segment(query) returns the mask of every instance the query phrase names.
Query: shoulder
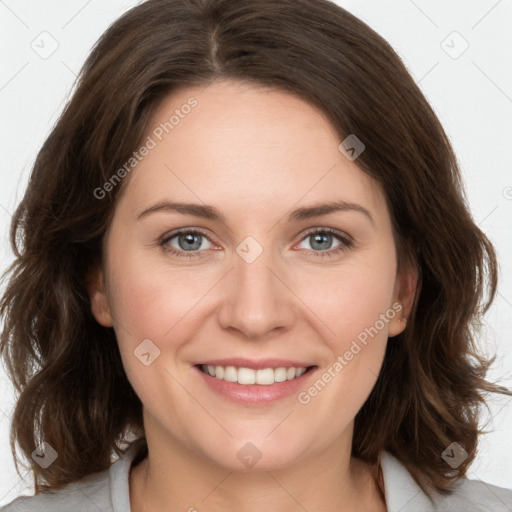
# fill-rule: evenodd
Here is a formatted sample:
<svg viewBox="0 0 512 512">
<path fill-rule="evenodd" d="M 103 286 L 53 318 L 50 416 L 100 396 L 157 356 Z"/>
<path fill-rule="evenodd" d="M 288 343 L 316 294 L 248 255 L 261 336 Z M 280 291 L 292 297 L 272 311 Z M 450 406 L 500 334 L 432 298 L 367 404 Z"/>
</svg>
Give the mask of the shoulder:
<svg viewBox="0 0 512 512">
<path fill-rule="evenodd" d="M 512 490 L 492 485 L 482 481 L 461 478 L 454 486 L 452 493 L 446 496 L 438 494 L 431 496 L 427 495 L 417 484 L 405 466 L 398 459 L 388 452 L 382 451 L 380 461 L 383 475 L 386 504 L 389 512 L 432 512 L 512 512 Z"/>
<path fill-rule="evenodd" d="M 0 512 L 69 512 L 73 510 L 81 512 L 125 512 L 130 509 L 129 492 L 129 473 L 132 462 L 137 453 L 138 444 L 135 443 L 127 449 L 121 457 L 110 466 L 107 470 L 90 475 L 79 481 L 68 484 L 62 488 L 54 491 L 41 492 L 33 496 L 21 496 L 0 508 Z"/>
<path fill-rule="evenodd" d="M 435 510 L 451 512 L 466 512 L 469 510 L 476 512 L 512 512 L 512 489 L 503 488 L 479 480 L 461 479 L 455 485 L 453 493 L 448 496 L 438 496 L 434 498 Z"/>
<path fill-rule="evenodd" d="M 7 505 L 0 509 L 0 512 L 68 512 L 73 509 L 85 512 L 96 512 L 100 510 L 107 512 L 112 511 L 109 494 L 109 469 L 83 479 L 79 482 L 74 482 L 69 484 L 58 490 L 41 492 L 33 496 L 20 496 Z"/>
</svg>

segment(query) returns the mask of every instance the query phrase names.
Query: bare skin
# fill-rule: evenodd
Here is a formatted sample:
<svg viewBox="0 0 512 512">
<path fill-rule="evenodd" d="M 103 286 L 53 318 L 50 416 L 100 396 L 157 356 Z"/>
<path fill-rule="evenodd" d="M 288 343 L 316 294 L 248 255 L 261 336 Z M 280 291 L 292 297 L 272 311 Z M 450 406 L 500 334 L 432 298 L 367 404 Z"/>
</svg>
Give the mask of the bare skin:
<svg viewBox="0 0 512 512">
<path fill-rule="evenodd" d="M 149 456 L 130 471 L 131 512 L 189 511 L 230 512 L 285 512 L 386 511 L 386 505 L 377 482 L 377 468 L 351 457 L 354 419 L 375 384 L 388 342 L 405 328 L 418 278 L 413 268 L 397 273 L 396 253 L 389 212 L 380 186 L 337 149 L 341 141 L 324 115 L 308 103 L 289 94 L 225 80 L 202 88 L 180 89 L 165 99 L 155 112 L 143 140 L 193 96 L 198 105 L 155 145 L 126 179 L 105 242 L 105 262 L 90 279 L 91 310 L 100 324 L 114 327 L 127 376 L 143 404 L 143 413 Z M 237 403 L 211 388 L 195 365 L 202 361 L 231 357 L 294 359 L 317 367 L 302 377 L 304 393 L 348 352 L 361 331 L 378 324 L 379 329 L 319 392 L 300 402 L 296 393 L 259 406 Z M 213 206 L 225 216 L 223 221 L 163 209 L 137 218 L 145 210 L 162 201 L 182 202 Z M 359 205 L 369 213 L 348 209 L 310 218 L 287 219 L 293 209 L 342 200 Z M 133 352 L 147 338 L 161 351 L 151 364 L 145 366 Z M 249 264 L 236 250 L 250 235 L 263 251 Z M 245 467 L 237 455 L 250 442 L 262 456 L 253 467 Z M 196 247 L 190 250 L 176 229 L 196 230 Z M 314 238 L 316 229 L 326 238 Z M 387 321 L 376 323 L 385 313 Z"/>
</svg>

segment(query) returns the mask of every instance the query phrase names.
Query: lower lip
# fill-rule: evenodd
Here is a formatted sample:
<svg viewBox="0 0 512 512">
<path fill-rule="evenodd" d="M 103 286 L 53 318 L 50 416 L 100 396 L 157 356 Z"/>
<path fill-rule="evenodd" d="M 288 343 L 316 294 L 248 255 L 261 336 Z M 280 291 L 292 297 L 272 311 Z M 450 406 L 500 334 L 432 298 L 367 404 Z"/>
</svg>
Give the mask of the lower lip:
<svg viewBox="0 0 512 512">
<path fill-rule="evenodd" d="M 315 367 L 310 369 L 300 377 L 285 381 L 268 385 L 260 385 L 256 384 L 250 385 L 244 385 L 237 383 L 230 382 L 207 375 L 196 366 L 193 369 L 198 372 L 208 386 L 217 393 L 235 402 L 246 405 L 265 405 L 285 398 L 297 393 L 305 388 L 305 383 L 315 371 Z"/>
</svg>

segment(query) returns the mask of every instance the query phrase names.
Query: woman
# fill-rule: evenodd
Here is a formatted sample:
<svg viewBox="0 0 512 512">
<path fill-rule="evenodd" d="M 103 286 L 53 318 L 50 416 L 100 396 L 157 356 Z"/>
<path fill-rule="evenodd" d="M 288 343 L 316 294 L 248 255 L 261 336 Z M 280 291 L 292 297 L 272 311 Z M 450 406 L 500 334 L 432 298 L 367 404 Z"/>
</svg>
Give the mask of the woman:
<svg viewBox="0 0 512 512">
<path fill-rule="evenodd" d="M 40 152 L 25 195 L 12 221 L 12 243 L 17 255 L 0 308 L 5 323 L 1 349 L 19 396 L 12 426 L 11 449 L 17 442 L 34 472 L 36 496 L 16 499 L 2 510 L 204 511 L 372 510 L 508 510 L 512 505 L 512 491 L 464 478 L 477 448 L 479 410 L 486 392 L 512 393 L 484 379 L 490 361 L 476 354 L 474 328 L 493 300 L 498 280 L 494 248 L 473 221 L 465 205 L 459 169 L 449 141 L 428 103 L 391 47 L 371 29 L 344 10 L 327 1 L 149 0 L 126 13 L 103 35 L 86 62 L 76 92 Z M 484 275 L 488 275 L 489 297 L 484 301 Z"/>
</svg>

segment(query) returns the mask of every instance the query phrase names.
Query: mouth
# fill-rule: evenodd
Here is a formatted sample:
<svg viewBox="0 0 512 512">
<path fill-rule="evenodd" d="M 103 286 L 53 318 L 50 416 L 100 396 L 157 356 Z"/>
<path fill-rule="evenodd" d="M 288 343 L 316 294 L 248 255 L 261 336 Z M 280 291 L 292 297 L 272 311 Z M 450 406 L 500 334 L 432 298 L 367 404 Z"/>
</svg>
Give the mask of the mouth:
<svg viewBox="0 0 512 512">
<path fill-rule="evenodd" d="M 252 385 L 256 385 L 267 386 L 275 384 L 299 379 L 307 373 L 315 369 L 317 365 L 307 366 L 290 366 L 266 367 L 255 369 L 242 366 L 229 366 L 206 364 L 197 364 L 196 367 L 203 373 L 218 380 L 234 383 L 247 386 Z"/>
</svg>

